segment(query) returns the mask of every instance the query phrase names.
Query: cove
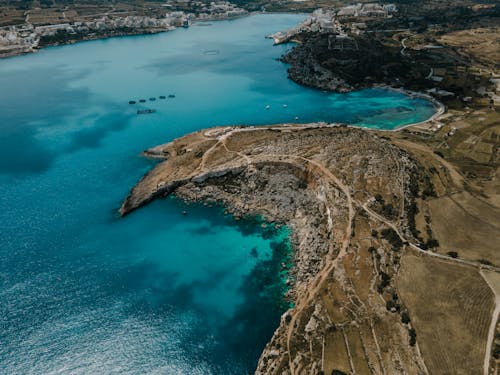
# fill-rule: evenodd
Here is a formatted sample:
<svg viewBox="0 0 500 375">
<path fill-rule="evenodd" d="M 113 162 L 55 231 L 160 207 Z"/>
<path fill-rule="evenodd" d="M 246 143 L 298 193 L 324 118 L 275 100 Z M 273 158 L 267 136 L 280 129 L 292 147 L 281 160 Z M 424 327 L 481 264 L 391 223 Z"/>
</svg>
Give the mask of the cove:
<svg viewBox="0 0 500 375">
<path fill-rule="evenodd" d="M 345 95 L 329 94 L 298 86 L 286 78 L 286 66 L 276 60 L 289 46 L 275 46 L 263 36 L 293 26 L 304 16 L 270 13 L 155 35 L 115 38 L 44 49 L 40 53 L 0 60 L 0 374 L 76 373 L 243 374 L 253 372 L 261 350 L 276 328 L 283 309 L 283 276 L 278 266 L 287 256 L 288 234 L 286 227 L 263 229 L 258 219 L 238 224 L 219 208 L 188 205 L 173 199 L 155 202 L 123 219 L 117 217 L 117 209 L 130 188 L 154 164 L 138 155 L 144 149 L 204 127 L 228 124 L 270 124 L 283 122 L 338 121 L 385 129 L 427 119 L 435 110 L 429 102 L 382 89 L 364 90 Z M 153 114 L 137 115 L 140 109 L 155 109 Z"/>
</svg>

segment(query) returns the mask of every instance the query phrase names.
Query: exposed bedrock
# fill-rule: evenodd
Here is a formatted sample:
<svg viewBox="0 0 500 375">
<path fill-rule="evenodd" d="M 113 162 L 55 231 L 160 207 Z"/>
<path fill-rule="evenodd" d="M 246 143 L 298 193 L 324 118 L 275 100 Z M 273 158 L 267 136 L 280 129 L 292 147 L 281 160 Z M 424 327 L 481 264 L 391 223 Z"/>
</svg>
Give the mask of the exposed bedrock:
<svg viewBox="0 0 500 375">
<path fill-rule="evenodd" d="M 415 374 L 427 372 L 417 346 L 411 339 L 411 323 L 400 317 L 408 312 L 399 297 L 392 279 L 398 270 L 405 246 L 391 230 L 392 226 L 403 236 L 411 237 L 406 208 L 411 203 L 410 178 L 416 167 L 415 162 L 404 152 L 373 132 L 344 127 L 311 124 L 240 128 L 236 127 L 214 128 L 193 133 L 166 144 L 147 150 L 146 155 L 164 160 L 149 172 L 132 190 L 120 209 L 121 214 L 125 215 L 156 198 L 160 198 L 173 193 L 187 200 L 221 202 L 238 217 L 247 213 L 261 214 L 268 220 L 287 224 L 292 230 L 294 258 L 293 280 L 289 294 L 295 306 L 283 315 L 279 326 L 261 356 L 256 374 L 296 374 L 340 371 L 344 373 Z M 386 229 L 387 238 L 377 234 Z"/>
</svg>

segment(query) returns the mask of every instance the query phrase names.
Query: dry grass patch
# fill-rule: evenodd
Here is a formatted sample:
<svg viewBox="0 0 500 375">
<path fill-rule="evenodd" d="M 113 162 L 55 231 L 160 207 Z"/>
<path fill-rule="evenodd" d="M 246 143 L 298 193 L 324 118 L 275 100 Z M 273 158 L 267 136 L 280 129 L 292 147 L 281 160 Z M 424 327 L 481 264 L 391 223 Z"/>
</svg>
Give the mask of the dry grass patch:
<svg viewBox="0 0 500 375">
<path fill-rule="evenodd" d="M 358 256 L 355 254 L 349 254 L 344 260 L 343 264 L 350 281 L 356 292 L 356 296 L 365 303 L 368 299 L 372 280 L 375 276 L 373 265 L 371 261 L 371 255 L 369 254 L 367 249 L 362 249 L 364 256 Z"/>
<path fill-rule="evenodd" d="M 439 40 L 439 42 L 445 45 L 461 49 L 481 62 L 496 65 L 500 60 L 500 40 L 499 36 L 500 28 L 493 27 L 491 28 L 480 28 L 453 32 L 443 35 Z"/>
<path fill-rule="evenodd" d="M 398 288 L 403 301 L 409 310 L 412 322 L 417 334 L 417 340 L 430 374 L 470 375 L 475 374 L 482 374 L 489 325 L 494 306 L 494 296 L 489 287 L 476 269 L 428 256 L 420 256 L 413 253 L 407 253 L 397 280 Z"/>
<path fill-rule="evenodd" d="M 376 342 L 370 324 L 367 322 L 360 326 L 359 331 L 360 337 L 366 350 L 367 360 L 369 364 L 373 370 L 375 374 L 379 374 L 383 373 L 381 365 L 381 357 L 380 359 Z"/>
<path fill-rule="evenodd" d="M 324 366 L 324 370 L 326 374 L 331 374 L 333 370 L 339 370 L 347 373 L 351 372 L 348 353 L 346 348 L 343 334 L 341 330 L 336 330 L 338 331 L 328 333 L 325 337 L 325 347 Z"/>
<path fill-rule="evenodd" d="M 416 202 L 418 210 L 418 214 L 415 215 L 415 219 L 416 229 L 420 232 L 420 236 L 424 241 L 424 242 L 428 240 L 429 238 L 427 231 L 427 225 L 425 217 L 426 212 L 425 209 L 426 208 L 425 204 L 426 202 L 420 199 L 417 199 Z"/>
<path fill-rule="evenodd" d="M 493 206 L 487 202 L 480 199 L 474 196 L 467 192 L 462 192 L 452 196 L 453 200 L 458 202 L 464 209 L 472 215 L 479 217 L 494 226 L 500 231 L 500 208 Z"/>
<path fill-rule="evenodd" d="M 354 369 L 356 374 L 364 375 L 364 374 L 368 375 L 372 374 L 369 367 L 368 362 L 358 328 L 353 326 L 346 329 L 345 331 L 350 353 L 353 361 Z"/>
<path fill-rule="evenodd" d="M 497 167 L 492 174 L 492 178 L 487 181 L 482 181 L 479 186 L 482 190 L 485 195 L 485 199 L 488 203 L 500 208 L 500 167 Z"/>
<path fill-rule="evenodd" d="M 484 259 L 496 265 L 500 264 L 499 246 L 500 242 L 500 227 L 498 211 L 468 194 L 456 195 L 448 197 L 441 197 L 428 202 L 432 220 L 431 224 L 433 232 L 440 244 L 440 251 L 444 253 L 454 251 L 458 252 L 459 257 L 470 260 L 479 260 Z M 461 202 L 463 198 L 465 203 Z"/>
</svg>

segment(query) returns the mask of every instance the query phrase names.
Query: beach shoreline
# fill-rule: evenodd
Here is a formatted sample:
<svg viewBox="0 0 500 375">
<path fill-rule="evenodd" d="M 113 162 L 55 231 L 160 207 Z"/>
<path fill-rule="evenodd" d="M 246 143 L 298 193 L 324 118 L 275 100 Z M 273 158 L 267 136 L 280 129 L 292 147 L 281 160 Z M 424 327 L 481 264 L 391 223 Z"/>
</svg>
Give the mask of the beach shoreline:
<svg viewBox="0 0 500 375">
<path fill-rule="evenodd" d="M 394 129 L 390 129 L 387 131 L 399 131 L 408 128 L 426 124 L 437 120 L 446 113 L 446 107 L 443 103 L 432 96 L 424 93 L 403 88 L 396 88 L 382 84 L 371 86 L 374 88 L 381 88 L 389 90 L 398 92 L 407 96 L 420 98 L 428 101 L 432 103 L 436 111 L 432 116 L 425 120 L 397 127 Z M 386 129 L 380 129 L 383 131 Z"/>
</svg>

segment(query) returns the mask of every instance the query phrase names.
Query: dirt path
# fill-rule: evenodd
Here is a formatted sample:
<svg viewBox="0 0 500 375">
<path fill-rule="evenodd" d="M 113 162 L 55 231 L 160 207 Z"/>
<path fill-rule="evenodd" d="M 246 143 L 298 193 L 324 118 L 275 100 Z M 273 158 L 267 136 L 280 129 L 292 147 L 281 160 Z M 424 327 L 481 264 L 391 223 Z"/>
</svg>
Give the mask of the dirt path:
<svg viewBox="0 0 500 375">
<path fill-rule="evenodd" d="M 287 340 L 287 344 L 289 356 L 289 367 L 292 375 L 295 374 L 291 352 L 291 340 L 295 323 L 304 309 L 308 307 L 317 294 L 332 271 L 344 257 L 350 244 L 350 240 L 352 233 L 352 229 L 355 212 L 354 207 L 353 200 L 350 194 L 348 187 L 327 168 L 315 160 L 305 158 L 297 155 L 281 154 L 271 154 L 269 155 L 259 155 L 269 158 L 273 158 L 298 159 L 310 165 L 314 168 L 319 170 L 324 177 L 326 177 L 327 182 L 338 187 L 346 196 L 348 208 L 348 221 L 341 248 L 337 256 L 334 259 L 334 248 L 332 247 L 328 254 L 327 263 L 323 268 L 316 276 L 311 283 L 312 289 L 307 290 L 306 299 L 301 299 L 299 304 L 294 308 L 291 320 L 288 325 Z M 249 156 L 236 151 L 229 150 L 225 142 L 233 132 L 230 132 L 225 135 L 221 142 L 228 152 L 235 153 L 246 160 L 248 165 L 252 163 L 252 158 Z"/>
<path fill-rule="evenodd" d="M 333 246 L 330 250 L 327 259 L 327 263 L 314 279 L 311 283 L 312 288 L 307 291 L 306 298 L 300 300 L 300 303 L 293 309 L 292 318 L 288 325 L 287 339 L 287 343 L 289 358 L 289 367 L 292 375 L 295 374 L 291 352 L 291 340 L 295 324 L 302 311 L 309 306 L 332 271 L 344 257 L 350 244 L 350 240 L 352 233 L 352 226 L 355 213 L 353 201 L 347 186 L 328 169 L 323 165 L 314 160 L 305 158 L 301 156 L 284 154 L 274 154 L 270 155 L 264 155 L 268 157 L 275 157 L 293 159 L 298 159 L 307 163 L 320 171 L 329 183 L 335 185 L 343 192 L 346 197 L 348 206 L 348 221 L 341 248 L 337 256 L 334 259 Z M 249 163 L 251 162 L 250 157 L 240 154 L 241 156 L 246 158 Z"/>
<path fill-rule="evenodd" d="M 493 292 L 495 296 L 495 308 L 493 312 L 488 333 L 488 338 L 487 338 L 485 355 L 483 369 L 483 374 L 488 375 L 489 371 L 489 365 L 491 356 L 492 346 L 494 339 L 496 328 L 497 323 L 500 311 L 500 291 L 497 284 L 496 286 L 481 269 L 480 273 L 483 278 Z M 500 280 L 500 277 L 497 278 Z"/>
<path fill-rule="evenodd" d="M 348 208 L 348 221 L 345 233 L 340 250 L 337 256 L 334 259 L 334 247 L 330 249 L 327 259 L 327 263 L 311 283 L 312 289 L 309 289 L 305 299 L 301 299 L 299 304 L 294 308 L 291 320 L 288 325 L 287 342 L 289 357 L 289 367 L 292 375 L 295 374 L 291 352 L 291 340 L 295 323 L 304 309 L 308 307 L 317 294 L 332 271 L 346 255 L 352 233 L 352 229 L 355 212 L 354 207 L 353 200 L 350 194 L 348 187 L 327 168 L 317 161 L 296 155 L 282 154 L 272 154 L 268 155 L 259 155 L 264 157 L 273 158 L 298 159 L 308 164 L 319 171 L 325 178 L 327 182 L 338 187 L 346 196 Z M 246 160 L 248 165 L 252 163 L 252 157 L 237 151 L 231 150 L 226 146 L 226 140 L 235 132 L 231 131 L 220 138 L 219 141 L 228 152 L 235 153 Z M 245 131 L 245 129 L 235 129 L 241 131 Z"/>
<path fill-rule="evenodd" d="M 330 261 L 330 264 L 327 263 L 323 269 L 319 272 L 311 284 L 313 288 L 309 290 L 305 299 L 301 299 L 299 304 L 295 307 L 293 316 L 288 326 L 287 339 L 287 346 L 289 357 L 289 367 L 292 375 L 295 374 L 291 352 L 291 339 L 296 320 L 304 309 L 308 307 L 332 271 L 344 257 L 350 244 L 350 240 L 352 233 L 352 228 L 355 212 L 352 198 L 349 191 L 348 187 L 341 181 L 329 170 L 324 166 L 310 159 L 299 157 L 301 159 L 321 170 L 326 177 L 343 192 L 347 199 L 349 213 L 348 216 L 348 221 L 341 248 L 337 256 L 333 260 L 333 248 L 326 261 Z"/>
<path fill-rule="evenodd" d="M 493 266 L 481 264 L 482 263 L 456 258 L 454 258 L 427 250 L 421 248 L 415 244 L 409 241 L 402 235 L 397 227 L 391 222 L 380 215 L 374 212 L 367 207 L 367 203 L 360 206 L 372 217 L 384 223 L 388 226 L 395 231 L 402 241 L 408 243 L 409 246 L 421 253 L 448 261 L 470 266 L 481 269 L 485 269 L 496 272 L 500 272 L 500 268 Z"/>
</svg>

